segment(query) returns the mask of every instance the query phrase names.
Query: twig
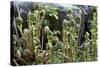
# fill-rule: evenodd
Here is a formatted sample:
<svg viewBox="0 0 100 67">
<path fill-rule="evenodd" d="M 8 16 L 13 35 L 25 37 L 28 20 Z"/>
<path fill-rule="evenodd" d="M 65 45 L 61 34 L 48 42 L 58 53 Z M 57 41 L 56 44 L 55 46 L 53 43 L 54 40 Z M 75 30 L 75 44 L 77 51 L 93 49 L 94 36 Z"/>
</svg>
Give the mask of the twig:
<svg viewBox="0 0 100 67">
<path fill-rule="evenodd" d="M 62 54 L 58 52 L 58 54 L 59 54 L 70 60 L 71 60 L 69 57 L 64 54 Z"/>
<path fill-rule="evenodd" d="M 16 65 L 16 66 L 20 66 L 19 65 L 15 59 L 13 59 L 13 60 Z"/>
<path fill-rule="evenodd" d="M 16 57 L 25 64 L 28 65 L 28 63 L 23 59 L 19 57 Z"/>
</svg>

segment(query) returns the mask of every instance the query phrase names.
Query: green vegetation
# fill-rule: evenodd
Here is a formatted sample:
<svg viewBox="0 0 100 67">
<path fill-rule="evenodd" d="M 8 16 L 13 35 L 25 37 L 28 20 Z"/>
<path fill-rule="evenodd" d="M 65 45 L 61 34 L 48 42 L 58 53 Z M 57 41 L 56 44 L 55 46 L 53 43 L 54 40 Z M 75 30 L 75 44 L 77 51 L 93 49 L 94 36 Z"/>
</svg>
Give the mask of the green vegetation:
<svg viewBox="0 0 100 67">
<path fill-rule="evenodd" d="M 83 50 L 79 49 L 77 38 L 78 38 L 79 31 L 82 18 L 81 15 L 77 15 L 75 18 L 72 13 L 74 12 L 71 8 L 67 11 L 68 15 L 68 16 L 70 19 L 71 20 L 64 19 L 61 25 L 62 26 L 62 30 L 54 30 L 56 29 L 50 30 L 50 23 L 48 17 L 50 17 L 54 19 L 53 23 L 58 23 L 54 21 L 56 21 L 60 19 L 58 15 L 59 15 L 58 10 L 58 8 L 50 6 L 51 5 L 45 5 L 44 7 L 40 7 L 40 5 L 39 4 L 35 4 L 36 6 L 33 12 L 29 11 L 28 16 L 28 24 L 29 28 L 28 29 L 24 28 L 22 32 L 22 24 L 23 20 L 20 17 L 16 18 L 16 22 L 17 26 L 22 34 L 22 37 L 17 40 L 16 37 L 16 35 L 13 35 L 14 54 L 15 57 L 13 58 L 15 59 L 14 62 L 16 65 L 35 64 L 46 64 L 61 63 L 78 62 L 96 61 L 97 59 L 97 42 L 96 44 L 97 36 L 97 16 L 96 7 L 92 7 L 94 8 L 94 11 L 92 13 L 93 18 L 91 18 L 92 28 L 91 27 L 92 36 L 91 34 L 92 39 L 89 39 L 89 35 L 87 32 L 85 35 L 85 40 L 83 46 L 84 44 Z M 46 46 L 46 50 L 43 50 L 44 42 L 44 37 L 47 37 L 48 42 L 47 42 L 45 46 Z M 60 38 L 56 35 L 59 34 L 62 36 L 62 39 L 58 39 Z M 42 40 L 40 40 L 40 37 L 42 37 Z M 19 44 L 21 46 L 15 46 Z M 18 41 L 20 43 L 15 43 Z M 17 59 L 14 58 L 17 57 Z M 18 61 L 19 59 L 20 61 L 20 62 Z M 44 35 L 45 34 L 47 35 Z"/>
</svg>

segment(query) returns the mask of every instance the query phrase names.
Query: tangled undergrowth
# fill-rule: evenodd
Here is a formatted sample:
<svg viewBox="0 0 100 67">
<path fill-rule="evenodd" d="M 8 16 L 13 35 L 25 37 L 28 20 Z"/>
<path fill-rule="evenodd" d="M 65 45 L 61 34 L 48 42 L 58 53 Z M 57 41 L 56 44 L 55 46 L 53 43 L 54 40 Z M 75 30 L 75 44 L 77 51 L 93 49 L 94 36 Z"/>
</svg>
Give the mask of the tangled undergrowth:
<svg viewBox="0 0 100 67">
<path fill-rule="evenodd" d="M 90 31 L 92 32 L 91 36 L 93 38 L 89 39 L 89 34 L 87 31 L 86 33 L 84 37 L 85 37 L 85 40 L 83 44 L 82 45 L 82 49 L 78 48 L 80 47 L 78 44 L 78 37 L 80 29 L 80 25 L 83 19 L 80 14 L 76 16 L 73 16 L 74 9 L 73 11 L 72 8 L 68 9 L 67 12 L 66 16 L 70 18 L 68 19 L 65 18 L 62 22 L 61 21 L 60 28 L 62 25 L 62 30 L 56 29 L 51 30 L 50 26 L 54 28 L 55 27 L 60 26 L 58 25 L 57 24 L 59 19 L 59 14 L 58 10 L 60 10 L 56 7 L 53 7 L 49 5 L 45 5 L 44 7 L 41 7 L 41 4 L 35 4 L 35 8 L 34 11 L 29 11 L 27 17 L 28 24 L 28 28 L 26 28 L 22 29 L 23 23 L 22 25 L 24 19 L 20 18 L 22 17 L 17 17 L 15 22 L 16 24 L 17 29 L 19 30 L 22 36 L 19 39 L 18 34 L 14 35 L 12 35 L 13 42 L 13 50 L 14 48 L 13 55 L 13 63 L 16 65 L 21 65 L 38 64 L 49 64 L 64 63 L 75 62 L 79 62 L 96 61 L 97 59 L 97 42 L 96 44 L 97 36 L 97 14 L 95 11 L 93 12 L 92 13 L 93 18 L 88 21 L 91 21 L 92 26 Z M 52 20 L 52 21 L 54 24 L 54 25 L 49 22 Z M 92 7 L 95 9 L 96 9 L 96 7 Z M 50 19 L 48 19 L 49 17 Z M 54 18 L 52 19 L 50 18 Z"/>
</svg>

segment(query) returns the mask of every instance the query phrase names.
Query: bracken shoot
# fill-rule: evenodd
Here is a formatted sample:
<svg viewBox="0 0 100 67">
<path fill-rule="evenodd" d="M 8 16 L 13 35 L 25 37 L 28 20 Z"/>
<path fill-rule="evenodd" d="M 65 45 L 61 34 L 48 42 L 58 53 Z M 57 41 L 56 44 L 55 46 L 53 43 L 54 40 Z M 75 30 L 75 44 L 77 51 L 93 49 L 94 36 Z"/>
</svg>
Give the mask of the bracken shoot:
<svg viewBox="0 0 100 67">
<path fill-rule="evenodd" d="M 11 1 L 11 65 L 15 66 L 24 65 L 29 65 L 48 64 L 67 63 L 80 62 L 84 62 L 97 61 L 97 8 L 96 6 L 84 5 L 68 5 L 57 3 L 51 3 L 33 2 L 15 1 Z"/>
</svg>

